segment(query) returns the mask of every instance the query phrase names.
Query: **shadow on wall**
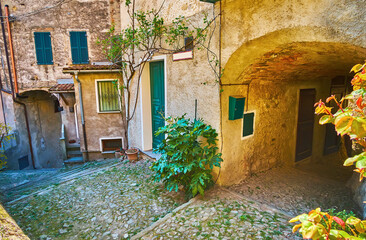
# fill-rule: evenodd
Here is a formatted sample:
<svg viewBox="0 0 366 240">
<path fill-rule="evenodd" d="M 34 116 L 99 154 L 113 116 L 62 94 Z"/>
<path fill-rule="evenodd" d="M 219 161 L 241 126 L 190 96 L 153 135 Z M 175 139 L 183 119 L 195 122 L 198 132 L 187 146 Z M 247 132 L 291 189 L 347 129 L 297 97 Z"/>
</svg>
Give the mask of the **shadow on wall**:
<svg viewBox="0 0 366 240">
<path fill-rule="evenodd" d="M 33 161 L 36 169 L 41 168 L 59 168 L 63 166 L 63 155 L 60 143 L 61 131 L 61 127 L 62 123 L 59 105 L 57 97 L 45 91 L 36 90 L 38 91 L 28 91 L 21 94 L 21 98 L 19 100 L 26 104 L 27 108 L 29 123 L 30 133 L 32 141 L 34 157 Z M 16 104 L 14 105 L 15 125 L 14 133 L 15 139 L 11 141 L 11 142 L 6 151 L 8 164 L 7 165 L 9 169 L 33 169 L 33 164 L 29 148 L 28 134 L 25 122 L 24 111 L 23 107 Z"/>
</svg>

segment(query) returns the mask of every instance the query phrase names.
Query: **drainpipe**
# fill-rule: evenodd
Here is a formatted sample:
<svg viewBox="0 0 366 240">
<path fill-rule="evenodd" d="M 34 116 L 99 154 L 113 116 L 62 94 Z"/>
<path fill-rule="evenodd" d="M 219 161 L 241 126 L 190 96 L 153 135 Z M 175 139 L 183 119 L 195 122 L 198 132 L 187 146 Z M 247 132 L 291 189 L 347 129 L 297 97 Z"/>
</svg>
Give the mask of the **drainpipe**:
<svg viewBox="0 0 366 240">
<path fill-rule="evenodd" d="M 34 169 L 36 169 L 35 165 L 33 149 L 32 145 L 32 141 L 30 132 L 29 121 L 27 112 L 27 108 L 25 104 L 21 102 L 16 99 L 16 91 L 18 90 L 16 85 L 16 90 L 14 93 L 14 88 L 12 78 L 12 73 L 9 59 L 7 46 L 6 41 L 5 28 L 4 23 L 5 22 L 1 21 L 2 32 L 4 44 L 5 53 L 8 67 L 9 75 L 9 79 L 11 87 L 12 97 L 14 103 L 17 103 L 23 106 L 27 131 L 29 144 L 30 151 L 31 155 L 32 165 Z M 0 5 L 0 16 L 3 16 L 2 11 L 1 2 Z M 14 60 L 13 62 L 13 69 L 15 73 L 15 69 Z M 8 24 L 8 33 L 10 30 L 10 24 L 9 26 Z M 9 21 L 7 16 L 6 18 L 9 25 Z M 8 8 L 7 4 L 5 8 Z M 11 38 L 8 39 L 11 40 Z M 11 45 L 12 47 L 12 42 Z"/>
<path fill-rule="evenodd" d="M 87 141 L 86 132 L 85 124 L 84 113 L 83 107 L 82 92 L 82 86 L 80 81 L 78 78 L 78 73 L 76 70 L 74 73 L 75 78 L 78 83 L 79 98 L 80 106 L 81 124 L 82 122 L 83 137 L 85 148 L 86 156 L 86 160 L 89 161 L 89 157 Z"/>
<path fill-rule="evenodd" d="M 7 5 L 5 5 L 5 10 L 7 26 L 9 42 L 10 53 L 12 62 L 12 66 L 14 79 L 14 84 L 15 92 L 17 95 L 19 94 L 17 77 L 15 63 L 14 52 L 12 38 L 11 30 L 10 26 L 9 17 L 9 6 Z"/>
</svg>

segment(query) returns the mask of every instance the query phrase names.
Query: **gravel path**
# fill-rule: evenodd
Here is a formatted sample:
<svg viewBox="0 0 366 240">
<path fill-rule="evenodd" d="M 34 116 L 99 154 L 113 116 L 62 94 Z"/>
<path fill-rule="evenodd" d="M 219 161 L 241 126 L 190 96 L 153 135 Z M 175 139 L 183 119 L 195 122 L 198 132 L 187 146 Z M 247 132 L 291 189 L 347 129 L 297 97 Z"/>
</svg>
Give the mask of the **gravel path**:
<svg viewBox="0 0 366 240">
<path fill-rule="evenodd" d="M 150 225 L 183 203 L 183 197 L 177 194 L 167 193 L 160 185 L 153 183 L 150 177 L 149 161 L 145 160 L 134 164 L 125 162 L 105 170 L 78 177 L 61 184 L 57 183 L 35 194 L 23 199 L 4 204 L 8 211 L 27 235 L 32 239 L 121 239 L 128 238 Z M 17 194 L 21 193 L 19 188 Z M 28 194 L 30 189 L 26 189 Z"/>
<path fill-rule="evenodd" d="M 353 200 L 351 190 L 345 186 L 348 174 L 341 178 L 341 173 L 336 176 L 328 176 L 326 170 L 321 171 L 322 166 L 313 165 L 312 172 L 294 168 L 286 167 L 280 168 L 276 168 L 266 172 L 260 173 L 245 180 L 239 184 L 230 187 L 230 189 L 239 193 L 251 199 L 254 199 L 261 203 L 271 205 L 292 215 L 297 215 L 308 212 L 312 209 L 319 207 L 324 210 L 332 208 L 338 211 L 345 209 L 358 213 L 359 211 L 357 205 Z M 316 171 L 315 167 L 318 167 Z"/>
</svg>

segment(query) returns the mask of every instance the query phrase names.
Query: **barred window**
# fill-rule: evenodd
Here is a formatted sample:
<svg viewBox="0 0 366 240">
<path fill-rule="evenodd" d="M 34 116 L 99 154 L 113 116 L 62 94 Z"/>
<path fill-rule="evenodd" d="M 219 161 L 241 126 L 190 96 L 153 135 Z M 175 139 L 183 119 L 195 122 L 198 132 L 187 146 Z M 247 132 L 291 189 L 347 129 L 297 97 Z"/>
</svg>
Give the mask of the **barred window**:
<svg viewBox="0 0 366 240">
<path fill-rule="evenodd" d="M 99 112 L 108 112 L 119 111 L 120 109 L 118 93 L 118 88 L 113 80 L 109 81 L 97 81 L 98 95 L 98 99 L 99 107 L 98 105 Z"/>
</svg>

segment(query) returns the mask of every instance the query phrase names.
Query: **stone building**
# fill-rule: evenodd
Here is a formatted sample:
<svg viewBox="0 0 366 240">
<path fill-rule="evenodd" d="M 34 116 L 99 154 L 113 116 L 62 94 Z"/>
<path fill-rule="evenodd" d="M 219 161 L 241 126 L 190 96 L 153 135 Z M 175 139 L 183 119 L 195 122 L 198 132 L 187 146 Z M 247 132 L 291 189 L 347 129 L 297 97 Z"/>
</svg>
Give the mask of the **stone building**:
<svg viewBox="0 0 366 240">
<path fill-rule="evenodd" d="M 190 18 L 192 23 L 199 25 L 206 14 L 210 17 L 222 13 L 215 21 L 216 26 L 210 47 L 220 58 L 224 71 L 221 84 L 215 83 L 214 73 L 210 69 L 206 51 L 194 49 L 192 55 L 182 60 L 173 59 L 172 55 L 155 55 L 144 70 L 139 87 L 134 80 L 133 94 L 139 93 L 136 112 L 129 129 L 130 145 L 145 151 L 151 150 L 159 140 L 153 137 L 155 123 L 152 90 L 158 89 L 159 110 L 166 116 L 180 116 L 186 113 L 188 118 L 202 118 L 219 132 L 219 146 L 224 160 L 219 175 L 218 184 L 229 185 L 237 183 L 249 175 L 278 166 L 301 164 L 305 162 L 316 162 L 340 158 L 340 143 L 332 128 L 317 124 L 319 118 L 313 114 L 313 103 L 319 99 L 324 99 L 332 93 L 341 98 L 349 89 L 349 69 L 355 64 L 363 61 L 366 54 L 366 31 L 362 24 L 366 16 L 364 1 L 304 0 L 256 1 L 230 0 L 215 1 L 185 0 L 168 0 L 144 1 L 136 0 L 136 10 L 159 9 L 167 24 L 180 15 Z M 56 132 L 60 138 L 62 122 L 69 122 L 73 127 L 65 126 L 66 135 L 80 143 L 84 158 L 89 154 L 90 160 L 110 156 L 110 151 L 103 151 L 103 140 L 120 139 L 118 114 L 112 108 L 110 114 L 100 113 L 99 80 L 111 81 L 117 78 L 111 69 L 89 64 L 105 61 L 100 47 L 95 45 L 97 37 L 108 30 L 111 22 L 115 23 L 116 29 L 122 29 L 130 23 L 124 1 L 73 0 L 48 2 L 54 8 L 39 12 L 43 3 L 32 3 L 17 1 L 9 6 L 15 17 L 12 25 L 19 81 L 20 95 L 29 96 L 20 100 L 31 104 L 33 96 L 49 95 L 49 104 L 57 99 L 64 108 L 58 124 L 51 124 L 43 132 Z M 53 64 L 48 65 L 37 64 L 34 37 L 34 32 L 51 32 Z M 79 34 L 86 31 L 89 59 L 84 66 L 74 63 L 69 33 Z M 37 149 L 42 149 L 42 136 L 34 130 L 32 140 Z M 79 98 L 86 102 L 87 114 L 82 120 Z M 22 136 L 26 136 L 25 128 L 15 124 L 15 128 Z M 21 137 L 22 144 L 27 153 L 27 137 Z M 7 110 L 18 106 L 4 101 Z M 77 86 L 76 73 L 83 87 L 81 92 Z M 154 76 L 159 76 L 158 86 L 153 80 Z M 38 129 L 46 124 L 33 123 Z M 234 111 L 236 102 L 242 111 Z M 110 124 L 103 129 L 103 123 L 107 120 Z M 22 113 L 19 109 L 17 119 L 22 118 Z M 38 13 L 33 15 L 23 14 L 33 11 Z M 77 120 L 70 112 L 72 106 Z M 89 144 L 84 142 L 84 132 Z M 77 94 L 73 99 L 72 88 Z M 10 113 L 7 119 L 13 119 Z"/>
<path fill-rule="evenodd" d="M 75 92 L 74 83 L 70 74 L 63 73 L 62 69 L 71 65 L 88 64 L 99 64 L 106 61 L 97 42 L 109 29 L 112 23 L 118 28 L 120 19 L 119 12 L 119 1 L 101 0 L 60 0 L 34 1 L 13 0 L 9 1 L 2 1 L 2 13 L 6 14 L 6 4 L 10 13 L 9 22 L 10 28 L 8 28 L 5 20 L 5 37 L 10 60 L 8 65 L 3 37 L 1 37 L 1 57 L 4 64 L 0 74 L 3 80 L 2 103 L 2 120 L 11 126 L 15 139 L 4 147 L 6 151 L 8 166 L 11 169 L 38 168 L 48 168 L 61 167 L 64 160 L 68 157 L 80 155 L 80 130 L 78 126 L 77 106 L 75 104 Z M 14 61 L 11 57 L 10 44 L 13 45 Z M 25 116 L 25 108 L 27 113 L 29 127 L 27 127 Z M 12 78 L 13 88 L 8 83 Z M 9 41 L 9 31 L 13 40 Z M 14 101 L 11 93 L 12 89 L 14 93 Z M 66 154 L 66 149 L 71 150 Z"/>
<path fill-rule="evenodd" d="M 219 131 L 219 146 L 224 160 L 220 172 L 218 184 L 229 185 L 237 183 L 249 175 L 275 167 L 287 165 L 292 166 L 312 161 L 316 162 L 334 159 L 341 161 L 344 157 L 340 157 L 340 141 L 331 126 L 322 126 L 318 124 L 319 117 L 314 115 L 314 103 L 320 99 L 324 99 L 332 93 L 341 98 L 349 89 L 349 71 L 354 64 L 362 62 L 366 55 L 366 32 L 361 23 L 365 22 L 366 14 L 363 1 L 308 0 L 294 1 L 289 0 L 271 1 L 248 1 L 236 0 L 206 1 L 193 0 L 168 1 L 158 0 L 149 2 L 145 1 L 136 1 L 136 8 L 146 10 L 154 8 L 160 9 L 160 13 L 168 22 L 181 15 L 187 16 L 195 23 L 199 23 L 205 12 L 212 15 L 222 12 L 221 19 L 216 20 L 216 29 L 211 46 L 212 50 L 221 56 L 221 63 L 224 70 L 221 84 L 214 84 L 214 76 L 209 67 L 205 51 L 194 50 L 193 58 L 174 62 L 172 55 L 158 55 L 153 57 L 150 64 L 161 62 L 162 77 L 164 92 L 162 99 L 165 116 L 179 116 L 185 113 L 192 119 L 195 115 L 195 100 L 198 100 L 197 115 Z M 147 70 L 142 77 L 137 114 L 131 124 L 130 135 L 131 145 L 150 151 L 154 145 L 150 88 L 154 88 L 150 79 L 152 75 Z M 230 104 L 230 98 L 244 108 L 237 118 L 230 120 L 229 116 L 236 107 Z M 128 22 L 125 6 L 121 4 L 122 29 Z M 210 84 L 203 85 L 207 80 Z"/>
</svg>

